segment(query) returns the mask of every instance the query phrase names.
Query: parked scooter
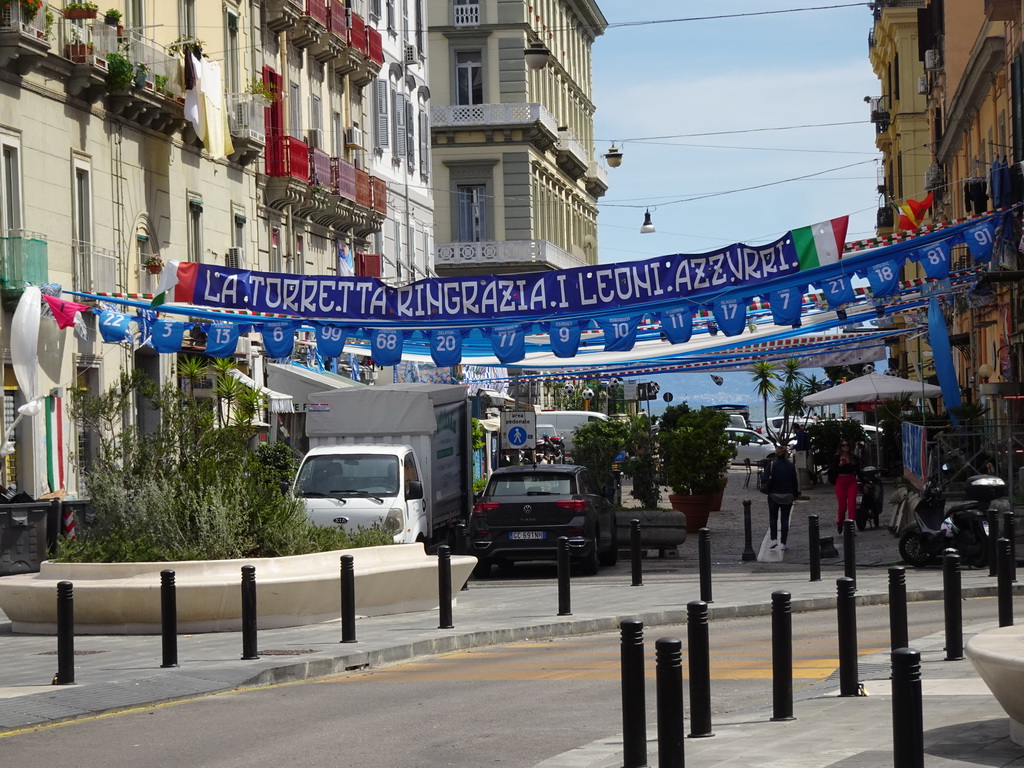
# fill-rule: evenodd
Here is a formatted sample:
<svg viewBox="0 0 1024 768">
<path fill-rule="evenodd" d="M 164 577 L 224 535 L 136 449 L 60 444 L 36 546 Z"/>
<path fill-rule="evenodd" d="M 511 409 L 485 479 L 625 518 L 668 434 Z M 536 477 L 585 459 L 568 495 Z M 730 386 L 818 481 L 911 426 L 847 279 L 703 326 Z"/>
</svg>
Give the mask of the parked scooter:
<svg viewBox="0 0 1024 768">
<path fill-rule="evenodd" d="M 870 521 L 873 527 L 879 528 L 884 499 L 884 490 L 880 475 L 880 468 L 873 466 L 866 466 L 862 468 L 859 486 L 858 509 L 857 513 L 856 522 L 858 530 L 864 530 Z"/>
<path fill-rule="evenodd" d="M 992 501 L 1007 496 L 1006 484 L 1001 478 L 989 475 L 976 475 L 968 478 L 966 492 L 968 500 L 947 505 L 942 487 L 931 483 L 927 485 L 914 511 L 915 523 L 906 528 L 899 541 L 899 552 L 905 562 L 916 567 L 922 567 L 940 559 L 947 547 L 957 549 L 964 564 L 976 567 L 986 566 L 988 560 L 987 527 L 984 516 Z"/>
</svg>

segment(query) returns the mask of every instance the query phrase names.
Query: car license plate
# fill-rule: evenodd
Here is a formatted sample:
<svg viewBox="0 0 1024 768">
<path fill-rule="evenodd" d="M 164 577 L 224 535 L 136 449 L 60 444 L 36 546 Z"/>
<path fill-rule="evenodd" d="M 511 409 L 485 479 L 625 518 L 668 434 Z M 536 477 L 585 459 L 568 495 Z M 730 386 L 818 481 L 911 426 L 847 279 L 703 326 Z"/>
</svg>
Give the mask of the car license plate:
<svg viewBox="0 0 1024 768">
<path fill-rule="evenodd" d="M 542 531 L 514 531 L 509 533 L 509 538 L 512 540 L 542 540 L 546 538 L 546 532 Z"/>
</svg>

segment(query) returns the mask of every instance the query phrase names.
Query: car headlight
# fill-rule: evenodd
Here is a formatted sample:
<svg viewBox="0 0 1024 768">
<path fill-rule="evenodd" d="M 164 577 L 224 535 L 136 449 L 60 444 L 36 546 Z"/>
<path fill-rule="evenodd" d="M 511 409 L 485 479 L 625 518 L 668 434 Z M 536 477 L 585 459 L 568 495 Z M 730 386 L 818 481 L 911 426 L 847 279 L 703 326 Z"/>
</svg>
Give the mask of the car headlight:
<svg viewBox="0 0 1024 768">
<path fill-rule="evenodd" d="M 392 533 L 397 533 L 401 531 L 405 528 L 404 511 L 400 508 L 391 508 L 388 512 L 384 519 L 383 524 L 384 529 Z"/>
</svg>

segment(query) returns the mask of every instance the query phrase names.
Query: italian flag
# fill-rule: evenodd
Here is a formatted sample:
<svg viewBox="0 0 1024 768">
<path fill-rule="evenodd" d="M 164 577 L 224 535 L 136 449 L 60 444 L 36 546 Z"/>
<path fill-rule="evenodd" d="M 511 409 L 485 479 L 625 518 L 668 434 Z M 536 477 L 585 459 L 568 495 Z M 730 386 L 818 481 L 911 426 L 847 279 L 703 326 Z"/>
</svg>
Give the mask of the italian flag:
<svg viewBox="0 0 1024 768">
<path fill-rule="evenodd" d="M 836 263 L 841 259 L 848 227 L 848 215 L 791 231 L 791 235 L 798 255 L 799 267 L 801 271 Z"/>
<path fill-rule="evenodd" d="M 154 298 L 151 302 L 151 307 L 157 307 L 171 300 L 182 303 L 191 303 L 197 277 L 199 264 L 195 262 L 181 262 L 169 259 L 161 272 Z M 173 289 L 174 291 L 173 297 L 168 298 L 168 293 Z"/>
<path fill-rule="evenodd" d="M 51 492 L 58 491 L 64 487 L 64 448 L 62 398 L 54 396 L 46 396 L 45 401 L 46 468 L 48 484 Z"/>
</svg>

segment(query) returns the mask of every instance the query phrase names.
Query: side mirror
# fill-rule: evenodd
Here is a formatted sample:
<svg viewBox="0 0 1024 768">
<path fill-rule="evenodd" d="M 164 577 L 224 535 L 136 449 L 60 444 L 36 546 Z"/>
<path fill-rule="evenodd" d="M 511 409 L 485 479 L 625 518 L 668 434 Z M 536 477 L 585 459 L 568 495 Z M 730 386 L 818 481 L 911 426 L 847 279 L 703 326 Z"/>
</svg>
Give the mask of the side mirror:
<svg viewBox="0 0 1024 768">
<path fill-rule="evenodd" d="M 409 481 L 408 488 L 406 494 L 406 500 L 416 500 L 423 499 L 424 494 L 422 482 L 418 481 Z"/>
</svg>

